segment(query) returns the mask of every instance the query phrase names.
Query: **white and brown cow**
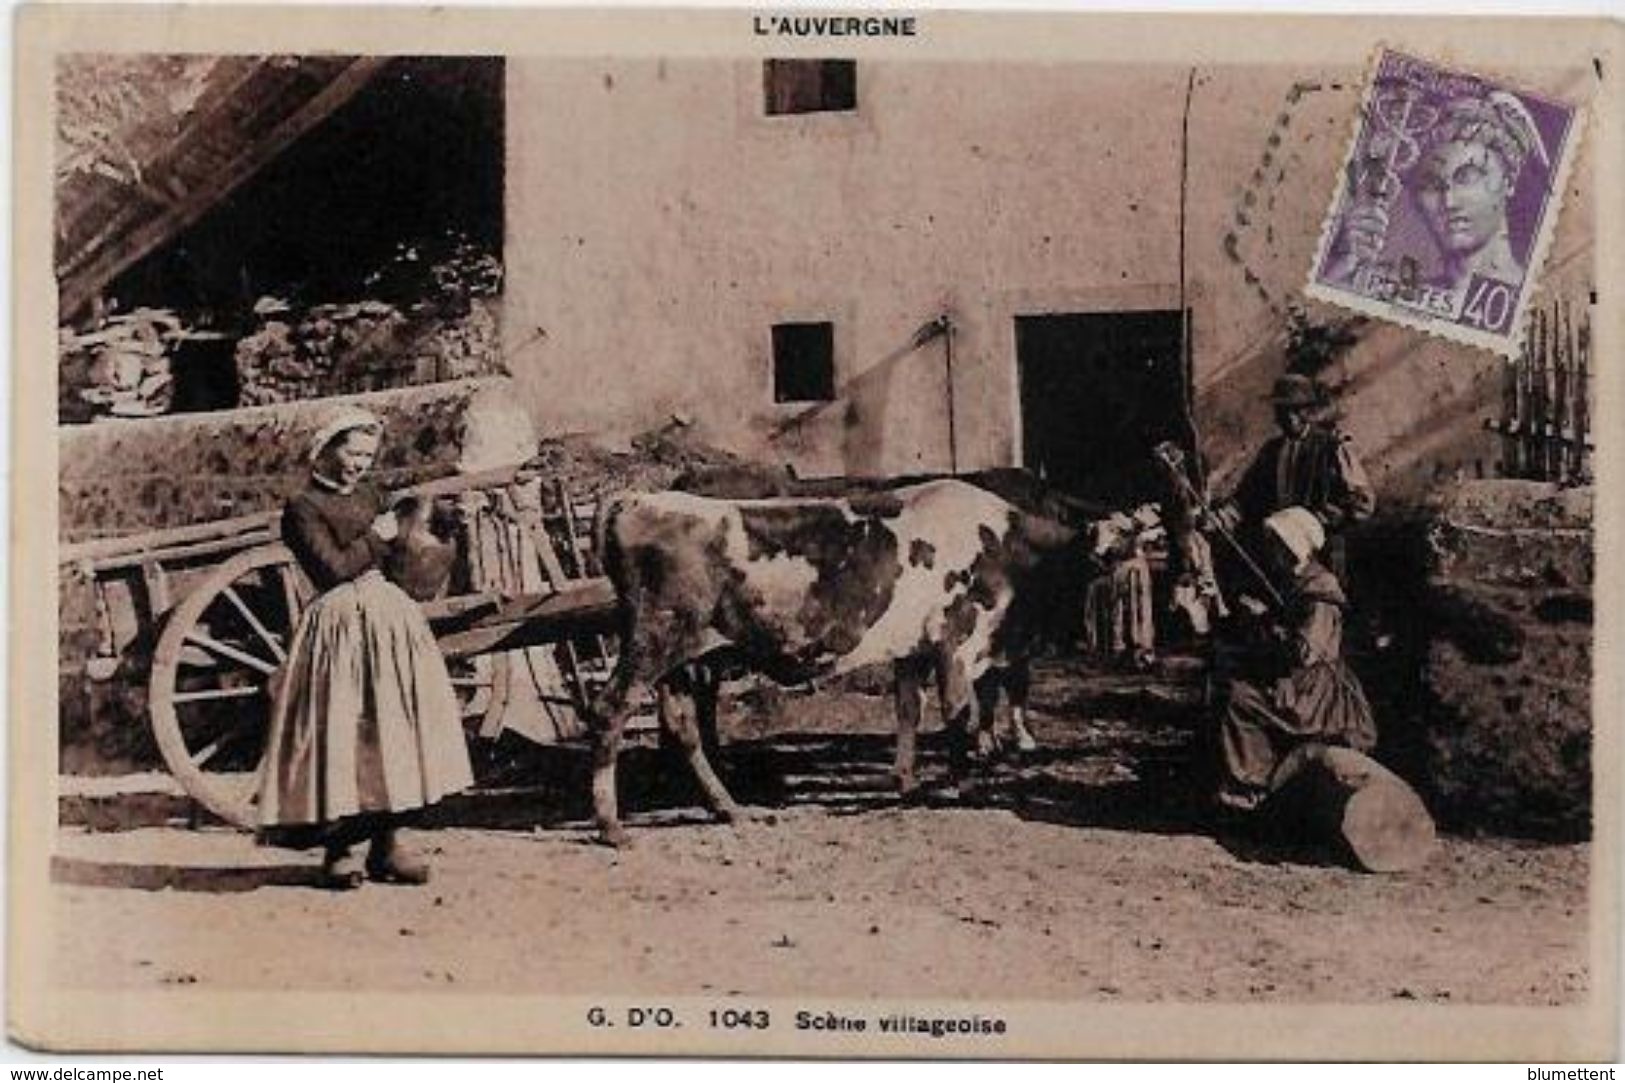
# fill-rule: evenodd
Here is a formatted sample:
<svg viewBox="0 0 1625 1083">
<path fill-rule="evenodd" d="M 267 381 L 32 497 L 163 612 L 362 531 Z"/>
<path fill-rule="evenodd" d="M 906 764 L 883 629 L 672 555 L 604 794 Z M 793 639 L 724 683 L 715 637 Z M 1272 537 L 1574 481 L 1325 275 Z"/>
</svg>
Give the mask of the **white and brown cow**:
<svg viewBox="0 0 1625 1083">
<path fill-rule="evenodd" d="M 1072 542 L 1075 531 L 1021 512 L 997 496 L 964 482 L 944 480 L 838 499 L 791 498 L 726 500 L 679 492 L 626 494 L 606 502 L 598 523 L 600 555 L 619 599 L 621 646 L 615 673 L 589 713 L 596 739 L 593 791 L 598 828 L 611 845 L 626 840 L 619 818 L 615 773 L 623 726 L 636 688 L 652 685 L 660 702 L 661 723 L 679 743 L 714 814 L 727 821 L 740 811 L 709 763 L 696 714 L 714 708 L 714 699 L 695 712 L 677 706 L 687 664 L 723 650 L 738 664 L 786 684 L 884 662 L 895 664 L 898 725 L 895 772 L 905 794 L 915 788 L 915 743 L 924 683 L 935 677 L 950 724 L 956 767 L 962 766 L 970 734 L 978 729 L 977 681 L 995 667 L 1024 663 L 1011 614 L 1023 579 L 1046 557 Z"/>
</svg>

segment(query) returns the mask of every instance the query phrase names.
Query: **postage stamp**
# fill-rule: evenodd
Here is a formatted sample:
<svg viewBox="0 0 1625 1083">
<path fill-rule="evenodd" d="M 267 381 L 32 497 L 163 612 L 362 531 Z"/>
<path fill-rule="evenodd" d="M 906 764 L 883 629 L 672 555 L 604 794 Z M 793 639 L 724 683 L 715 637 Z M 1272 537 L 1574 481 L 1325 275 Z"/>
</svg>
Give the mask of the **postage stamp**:
<svg viewBox="0 0 1625 1083">
<path fill-rule="evenodd" d="M 1578 140 L 1580 112 L 1577 106 L 1385 48 L 1379 55 L 1331 201 L 1306 292 L 1313 297 L 1509 356 L 1521 348 L 1523 320 L 1562 201 L 1563 182 Z"/>
</svg>

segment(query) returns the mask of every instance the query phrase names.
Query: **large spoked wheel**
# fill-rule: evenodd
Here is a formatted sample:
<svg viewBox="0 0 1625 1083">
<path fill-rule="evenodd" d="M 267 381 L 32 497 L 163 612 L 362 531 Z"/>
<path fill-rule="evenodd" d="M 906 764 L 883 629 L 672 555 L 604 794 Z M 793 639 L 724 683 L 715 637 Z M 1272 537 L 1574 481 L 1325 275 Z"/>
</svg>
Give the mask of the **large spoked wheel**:
<svg viewBox="0 0 1625 1083">
<path fill-rule="evenodd" d="M 314 592 L 284 545 L 270 545 L 237 554 L 219 566 L 170 613 L 156 648 L 149 687 L 149 708 L 156 741 L 168 767 L 186 792 L 211 812 L 237 827 L 251 826 L 259 762 L 265 742 L 271 692 L 301 612 Z"/>
<path fill-rule="evenodd" d="M 149 709 L 155 737 L 166 764 L 186 793 L 215 815 L 235 826 L 252 827 L 259 768 L 267 736 L 272 692 L 286 658 L 295 627 L 315 592 L 285 545 L 274 544 L 239 553 L 217 567 L 170 613 L 155 650 L 149 685 Z M 466 721 L 500 710 L 505 681 L 500 660 L 476 659 L 450 666 Z"/>
</svg>

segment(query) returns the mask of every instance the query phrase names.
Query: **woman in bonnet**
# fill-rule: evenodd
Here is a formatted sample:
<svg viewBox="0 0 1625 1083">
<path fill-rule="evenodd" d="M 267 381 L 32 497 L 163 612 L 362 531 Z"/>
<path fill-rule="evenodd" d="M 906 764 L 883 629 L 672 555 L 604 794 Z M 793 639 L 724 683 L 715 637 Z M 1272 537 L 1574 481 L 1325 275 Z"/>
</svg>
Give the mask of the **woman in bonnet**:
<svg viewBox="0 0 1625 1083">
<path fill-rule="evenodd" d="M 1231 681 L 1228 700 L 1219 725 L 1220 787 L 1217 796 L 1220 806 L 1241 812 L 1256 808 L 1283 784 L 1292 752 L 1309 743 L 1344 746 L 1366 753 L 1376 745 L 1378 735 L 1373 715 L 1358 679 L 1342 657 L 1342 635 L 1347 599 L 1335 575 L 1315 557 L 1327 540 L 1319 517 L 1296 505 L 1273 514 L 1263 523 L 1267 544 L 1266 557 L 1282 588 L 1284 607 L 1271 615 L 1270 636 L 1265 649 L 1254 656 L 1246 674 Z"/>
<path fill-rule="evenodd" d="M 265 842 L 300 847 L 323 846 L 323 885 L 340 890 L 359 886 L 363 876 L 381 882 L 422 884 L 430 871 L 402 845 L 398 829 L 408 814 L 473 784 L 458 706 L 443 659 L 419 606 L 383 576 L 381 568 L 400 527 L 381 492 L 365 480 L 378 454 L 382 425 L 375 415 L 350 407 L 329 420 L 310 442 L 310 482 L 285 505 L 282 537 L 320 594 L 301 618 L 274 692 L 270 731 L 259 790 L 259 822 Z M 369 842 L 363 863 L 351 851 L 363 841 Z"/>
</svg>

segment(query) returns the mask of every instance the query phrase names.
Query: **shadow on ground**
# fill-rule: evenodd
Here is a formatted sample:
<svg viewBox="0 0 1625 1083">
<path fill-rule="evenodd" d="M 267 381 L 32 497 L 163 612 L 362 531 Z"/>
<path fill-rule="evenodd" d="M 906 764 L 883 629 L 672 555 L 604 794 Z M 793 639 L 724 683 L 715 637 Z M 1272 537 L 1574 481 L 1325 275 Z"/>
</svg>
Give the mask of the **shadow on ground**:
<svg viewBox="0 0 1625 1083">
<path fill-rule="evenodd" d="M 919 769 L 922 787 L 912 802 L 929 807 L 1000 809 L 1034 822 L 1172 835 L 1209 834 L 1240 860 L 1262 863 L 1321 863 L 1325 857 L 1241 825 L 1217 824 L 1206 801 L 1205 755 L 1200 746 L 1201 690 L 1189 680 L 1096 673 L 1075 665 L 1051 662 L 1039 669 L 1032 696 L 1032 727 L 1041 747 L 978 766 L 956 783 L 948 770 L 945 736 L 939 728 L 922 733 Z M 903 805 L 893 778 L 894 742 L 891 697 L 847 690 L 803 696 L 739 697 L 724 717 L 720 773 L 738 802 L 763 812 L 816 806 L 843 816 Z M 422 827 L 581 832 L 584 842 L 591 824 L 591 753 L 584 744 L 545 747 L 509 735 L 473 746 L 478 786 L 425 812 Z M 644 732 L 624 748 L 618 773 L 621 806 L 628 825 L 639 831 L 709 823 L 687 765 Z M 62 882 L 156 890 L 238 891 L 269 885 L 314 882 L 314 870 L 304 866 L 233 869 L 108 866 L 59 859 L 54 877 Z M 63 805 L 63 821 L 102 831 L 197 824 L 197 811 L 185 798 L 138 794 Z"/>
</svg>

